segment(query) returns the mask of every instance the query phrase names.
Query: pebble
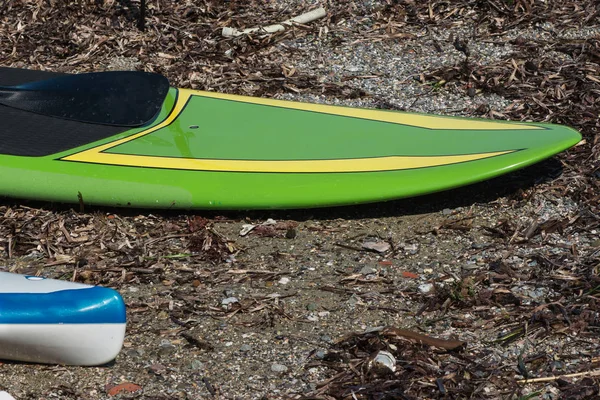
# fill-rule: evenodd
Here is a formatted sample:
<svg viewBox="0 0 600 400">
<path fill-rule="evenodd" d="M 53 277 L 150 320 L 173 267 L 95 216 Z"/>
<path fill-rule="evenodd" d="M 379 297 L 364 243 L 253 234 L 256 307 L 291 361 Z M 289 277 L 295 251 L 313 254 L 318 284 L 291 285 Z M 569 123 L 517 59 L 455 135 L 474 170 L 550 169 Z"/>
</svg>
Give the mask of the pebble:
<svg viewBox="0 0 600 400">
<path fill-rule="evenodd" d="M 319 317 L 317 315 L 311 314 L 307 316 L 307 320 L 313 322 L 317 322 L 319 321 Z"/>
<path fill-rule="evenodd" d="M 528 297 L 534 300 L 541 300 L 545 297 L 548 296 L 549 292 L 547 288 L 540 287 L 536 288 L 526 285 L 522 286 L 513 287 L 512 290 L 513 293 Z"/>
<path fill-rule="evenodd" d="M 360 274 L 365 275 L 375 274 L 378 272 L 376 268 L 369 266 L 365 266 L 360 270 Z"/>
<path fill-rule="evenodd" d="M 244 344 L 240 347 L 240 351 L 243 352 L 249 352 L 253 349 L 252 348 L 251 346 L 247 344 Z"/>
<path fill-rule="evenodd" d="M 314 355 L 316 359 L 324 359 L 325 355 L 326 355 L 326 351 L 322 350 L 317 350 Z"/>
<path fill-rule="evenodd" d="M 364 249 L 371 250 L 381 253 L 387 252 L 391 247 L 391 245 L 386 242 L 381 241 L 377 242 L 364 242 L 362 246 Z"/>
<path fill-rule="evenodd" d="M 434 285 L 430 283 L 423 283 L 418 286 L 418 290 L 423 294 L 428 294 L 432 292 L 434 288 Z"/>
<path fill-rule="evenodd" d="M 227 305 L 239 302 L 238 298 L 234 297 L 229 297 L 222 300 L 222 305 L 227 306 Z"/>
<path fill-rule="evenodd" d="M 200 361 L 196 359 L 194 359 L 190 364 L 190 369 L 195 370 L 200 370 L 204 369 L 204 364 Z"/>
<path fill-rule="evenodd" d="M 163 340 L 159 346 L 158 353 L 161 356 L 167 356 L 173 353 L 177 350 L 177 347 L 168 341 L 167 340 Z"/>
<path fill-rule="evenodd" d="M 409 244 L 411 245 L 406 245 L 404 246 L 404 250 L 408 252 L 408 254 L 413 255 L 415 255 L 417 252 L 418 254 L 419 246 L 416 244 Z"/>
<path fill-rule="evenodd" d="M 272 372 L 281 373 L 286 372 L 288 371 L 288 367 L 282 364 L 279 364 L 275 363 L 271 365 L 271 370 Z"/>
<path fill-rule="evenodd" d="M 333 342 L 332 338 L 328 335 L 322 335 L 320 338 L 320 340 L 326 343 L 331 343 Z"/>
<path fill-rule="evenodd" d="M 355 308 L 357 304 L 361 303 L 361 300 L 354 294 L 353 293 L 347 301 L 348 306 L 351 308 Z"/>
<path fill-rule="evenodd" d="M 318 306 L 316 303 L 308 303 L 306 307 L 307 310 L 309 311 L 313 311 L 317 310 Z"/>
<path fill-rule="evenodd" d="M 278 282 L 280 284 L 285 285 L 289 283 L 290 282 L 290 278 L 286 277 L 282 277 Z"/>
<path fill-rule="evenodd" d="M 127 350 L 123 352 L 128 356 L 132 358 L 136 358 L 141 357 L 144 353 L 145 352 L 141 349 L 127 349 Z"/>
</svg>

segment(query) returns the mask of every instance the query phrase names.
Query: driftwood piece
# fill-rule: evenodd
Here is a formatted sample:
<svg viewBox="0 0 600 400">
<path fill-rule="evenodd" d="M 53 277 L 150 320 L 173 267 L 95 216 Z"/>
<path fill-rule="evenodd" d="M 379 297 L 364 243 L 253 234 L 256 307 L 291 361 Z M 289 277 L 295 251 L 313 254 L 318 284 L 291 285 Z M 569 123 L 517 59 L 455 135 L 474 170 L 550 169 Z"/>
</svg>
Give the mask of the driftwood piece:
<svg viewBox="0 0 600 400">
<path fill-rule="evenodd" d="M 326 10 L 322 7 L 316 9 L 284 21 L 279 24 L 276 24 L 263 27 L 258 27 L 250 28 L 240 31 L 234 28 L 226 27 L 222 28 L 222 35 L 225 37 L 235 37 L 256 32 L 261 33 L 273 33 L 284 30 L 288 27 L 292 26 L 294 23 L 301 24 L 305 24 L 326 16 Z"/>
</svg>

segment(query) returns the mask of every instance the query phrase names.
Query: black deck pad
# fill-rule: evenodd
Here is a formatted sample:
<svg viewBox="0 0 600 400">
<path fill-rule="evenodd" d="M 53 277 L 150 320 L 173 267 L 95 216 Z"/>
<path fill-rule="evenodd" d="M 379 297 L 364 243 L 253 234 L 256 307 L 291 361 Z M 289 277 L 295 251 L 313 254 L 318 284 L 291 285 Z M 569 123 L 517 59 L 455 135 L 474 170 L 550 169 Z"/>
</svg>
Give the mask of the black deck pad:
<svg viewBox="0 0 600 400">
<path fill-rule="evenodd" d="M 0 86 L 14 86 L 31 82 L 44 80 L 62 76 L 68 74 L 52 72 L 14 68 L 0 67 Z"/>
<path fill-rule="evenodd" d="M 50 117 L 34 113 L 23 111 L 0 105 L 0 154 L 20 156 L 45 156 L 64 151 L 118 134 L 129 129 L 125 127 L 94 124 L 80 122 Z M 57 73 L 19 69 L 0 67 L 0 86 L 12 86 L 35 81 L 50 79 L 62 75 Z"/>
</svg>

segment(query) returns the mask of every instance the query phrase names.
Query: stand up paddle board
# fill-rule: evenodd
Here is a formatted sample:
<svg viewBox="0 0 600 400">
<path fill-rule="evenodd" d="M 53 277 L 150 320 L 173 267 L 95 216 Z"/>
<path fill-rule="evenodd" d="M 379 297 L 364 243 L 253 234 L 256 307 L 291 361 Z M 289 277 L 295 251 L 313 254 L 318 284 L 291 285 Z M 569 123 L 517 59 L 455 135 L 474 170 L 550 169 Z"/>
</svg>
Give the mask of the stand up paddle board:
<svg viewBox="0 0 600 400">
<path fill-rule="evenodd" d="M 196 209 L 251 209 L 320 207 L 382 201 L 431 193 L 477 182 L 516 170 L 550 157 L 576 144 L 582 136 L 569 127 L 539 123 L 517 123 L 310 104 L 172 88 L 162 76 L 137 72 L 121 72 L 69 75 L 0 67 L 0 195 L 21 198 L 114 206 Z"/>
<path fill-rule="evenodd" d="M 113 360 L 121 350 L 124 339 L 126 324 L 125 306 L 120 295 L 112 289 L 37 277 L 0 272 L 0 359 L 53 364 L 80 365 L 101 365 Z"/>
</svg>

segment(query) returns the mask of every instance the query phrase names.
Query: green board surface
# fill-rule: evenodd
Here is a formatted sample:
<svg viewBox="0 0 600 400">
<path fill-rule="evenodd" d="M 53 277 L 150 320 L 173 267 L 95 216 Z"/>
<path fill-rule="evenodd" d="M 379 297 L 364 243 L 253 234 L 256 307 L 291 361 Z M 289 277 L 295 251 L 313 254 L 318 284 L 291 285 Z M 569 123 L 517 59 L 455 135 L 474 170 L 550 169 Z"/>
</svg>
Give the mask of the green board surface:
<svg viewBox="0 0 600 400">
<path fill-rule="evenodd" d="M 22 198 L 77 203 L 79 192 L 86 204 L 157 208 L 212 209 L 298 208 L 343 205 L 389 200 L 445 190 L 495 177 L 548 158 L 576 144 L 582 137 L 569 127 L 546 124 L 529 124 L 393 112 L 280 101 L 171 88 L 156 120 L 140 128 L 115 130 L 21 112 L 0 105 L 0 117 L 13 122 L 0 127 L 0 136 L 9 144 L 0 144 L 0 195 Z M 0 85 L 5 84 L 10 71 L 14 81 L 47 78 L 24 71 L 0 68 Z"/>
</svg>

